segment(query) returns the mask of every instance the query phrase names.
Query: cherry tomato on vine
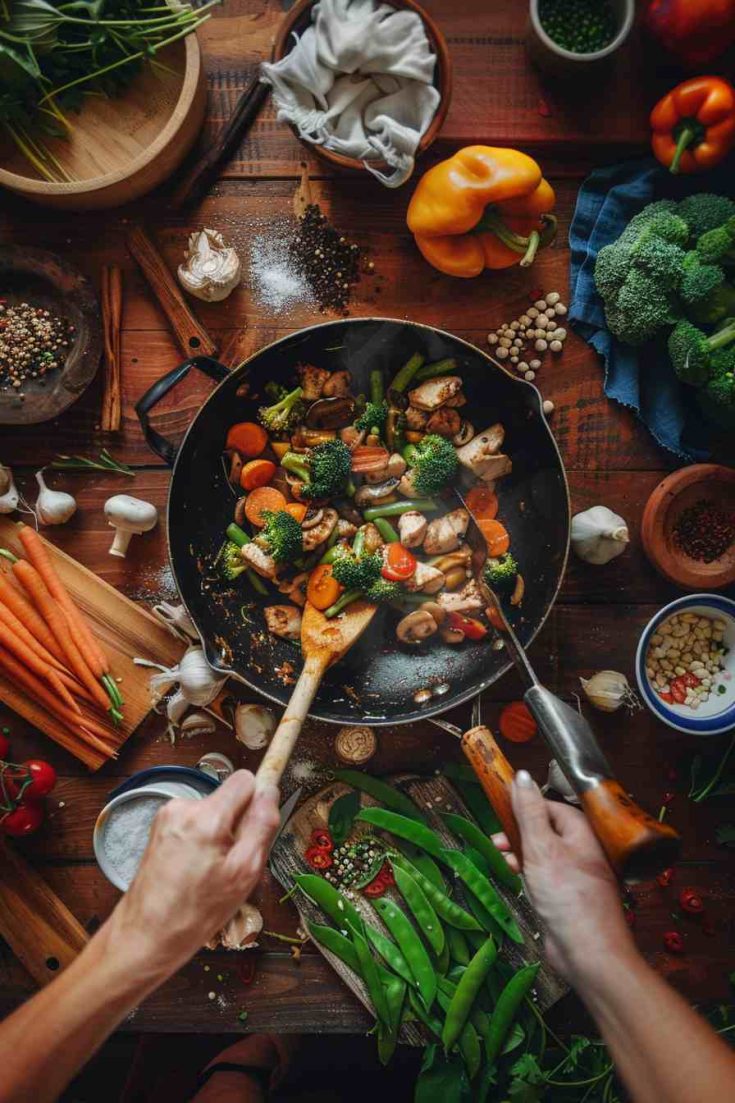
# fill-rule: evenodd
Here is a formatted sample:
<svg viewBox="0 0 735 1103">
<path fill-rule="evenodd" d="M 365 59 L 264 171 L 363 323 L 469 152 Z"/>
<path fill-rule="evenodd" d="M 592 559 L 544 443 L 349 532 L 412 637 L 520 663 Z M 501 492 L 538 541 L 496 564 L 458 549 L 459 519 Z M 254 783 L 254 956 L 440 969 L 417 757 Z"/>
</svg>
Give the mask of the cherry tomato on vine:
<svg viewBox="0 0 735 1103">
<path fill-rule="evenodd" d="M 13 837 L 21 837 L 35 832 L 40 826 L 43 821 L 43 811 L 38 804 L 21 804 L 4 816 L 0 822 L 0 830 L 6 835 Z"/>
<path fill-rule="evenodd" d="M 416 570 L 417 562 L 411 551 L 398 542 L 391 542 L 387 546 L 386 560 L 381 572 L 382 576 L 391 581 L 404 581 L 412 577 Z"/>
<path fill-rule="evenodd" d="M 23 763 L 22 768 L 31 772 L 31 782 L 24 791 L 23 798 L 38 799 L 46 796 L 54 789 L 57 779 L 56 770 L 48 763 L 42 760 L 31 759 Z"/>
</svg>

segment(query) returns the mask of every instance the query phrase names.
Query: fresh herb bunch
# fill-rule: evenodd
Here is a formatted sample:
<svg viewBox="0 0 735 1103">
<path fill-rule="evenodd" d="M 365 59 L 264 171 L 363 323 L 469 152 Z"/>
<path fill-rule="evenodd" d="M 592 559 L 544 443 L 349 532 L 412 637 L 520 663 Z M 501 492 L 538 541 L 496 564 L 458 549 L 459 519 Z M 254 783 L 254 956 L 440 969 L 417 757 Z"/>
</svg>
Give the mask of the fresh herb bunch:
<svg viewBox="0 0 735 1103">
<path fill-rule="evenodd" d="M 53 182 L 72 179 L 43 141 L 44 137 L 65 137 L 72 127 L 64 112 L 79 110 L 87 92 L 113 96 L 126 89 L 146 61 L 156 66 L 155 56 L 161 49 L 195 30 L 210 17 L 206 12 L 220 0 L 211 0 L 196 11 L 186 3 L 170 4 L 139 0 L 0 0 L 0 119 L 10 137 L 41 176 Z"/>
</svg>

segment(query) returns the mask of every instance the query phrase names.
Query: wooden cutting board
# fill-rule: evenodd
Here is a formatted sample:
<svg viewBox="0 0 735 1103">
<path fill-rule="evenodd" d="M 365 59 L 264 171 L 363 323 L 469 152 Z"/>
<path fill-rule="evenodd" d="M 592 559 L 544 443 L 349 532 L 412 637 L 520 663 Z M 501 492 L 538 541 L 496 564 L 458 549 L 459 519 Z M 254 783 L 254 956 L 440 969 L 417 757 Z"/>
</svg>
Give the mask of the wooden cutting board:
<svg viewBox="0 0 735 1103">
<path fill-rule="evenodd" d="M 118 747 L 136 730 L 151 708 L 149 684 L 152 670 L 134 665 L 133 658 L 143 658 L 169 667 L 177 664 L 186 647 L 168 629 L 143 608 L 137 605 L 67 554 L 46 540 L 46 546 L 59 575 L 79 609 L 85 615 L 109 658 L 113 675 L 121 680 L 119 684 L 124 700 L 124 720 L 118 729 L 111 724 L 108 729 Z M 65 731 L 50 714 L 0 674 L 0 699 L 34 726 L 62 745 L 66 745 Z M 24 551 L 18 537 L 20 525 L 0 516 L 0 545 L 22 558 Z M 93 748 L 85 749 L 76 755 L 91 769 L 98 769 L 107 759 Z M 0 569 L 10 570 L 8 562 L 0 559 Z"/>
<path fill-rule="evenodd" d="M 349 786 L 335 782 L 314 795 L 298 808 L 277 840 L 270 858 L 271 870 L 285 889 L 292 889 L 294 874 L 314 873 L 303 858 L 314 828 L 326 826 L 331 805 L 342 794 L 349 791 Z M 516 967 L 541 960 L 542 964 L 535 985 L 539 1006 L 544 1011 L 568 992 L 568 986 L 543 961 L 541 953 L 542 940 L 537 916 L 524 895 L 517 897 L 494 881 L 496 888 L 512 911 L 524 937 L 522 946 L 506 939 L 500 956 Z M 451 847 L 461 849 L 462 843 L 449 832 L 440 816 L 439 812 L 454 812 L 473 819 L 458 794 L 449 781 L 442 776 L 423 777 L 404 775 L 385 779 L 405 794 L 425 813 L 428 825 Z M 337 957 L 315 941 L 316 946 L 337 973 L 368 1010 L 373 1012 L 367 991 L 360 978 Z M 333 926 L 332 920 L 298 890 L 292 898 L 301 916 L 313 922 Z M 356 893 L 352 902 L 367 922 L 388 933 L 369 901 L 361 893 Z M 401 1040 L 407 1044 L 424 1045 L 426 1040 L 421 1029 L 412 1024 L 402 1027 Z M 361 793 L 362 806 L 372 806 L 378 803 Z M 395 901 L 406 910 L 402 898 L 396 894 Z M 462 892 L 456 892 L 457 899 L 461 900 Z"/>
</svg>

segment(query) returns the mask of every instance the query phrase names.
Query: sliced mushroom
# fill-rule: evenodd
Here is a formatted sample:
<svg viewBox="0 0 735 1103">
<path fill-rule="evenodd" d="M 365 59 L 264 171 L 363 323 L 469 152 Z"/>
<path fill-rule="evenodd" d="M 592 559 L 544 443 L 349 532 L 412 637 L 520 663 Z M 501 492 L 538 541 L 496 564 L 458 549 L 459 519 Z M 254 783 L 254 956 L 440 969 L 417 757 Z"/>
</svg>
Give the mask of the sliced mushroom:
<svg viewBox="0 0 735 1103">
<path fill-rule="evenodd" d="M 424 411 L 410 405 L 405 412 L 407 428 L 413 431 L 424 431 L 428 418 L 428 414 Z"/>
<path fill-rule="evenodd" d="M 438 625 L 441 626 L 445 620 L 446 616 L 446 610 L 435 601 L 427 601 L 422 604 L 421 609 L 430 613 Z"/>
<path fill-rule="evenodd" d="M 241 474 L 243 466 L 243 459 L 237 451 L 230 449 L 224 453 L 229 463 L 228 472 L 228 480 L 231 484 L 239 487 Z"/>
<path fill-rule="evenodd" d="M 361 509 L 379 502 L 393 493 L 399 487 L 399 479 L 396 477 L 391 477 L 382 482 L 373 484 L 369 483 L 364 483 L 356 492 L 354 496 L 355 504 Z"/>
<path fill-rule="evenodd" d="M 512 471 L 512 464 L 509 458 L 500 452 L 503 442 L 505 433 L 502 424 L 497 423 L 488 429 L 474 436 L 471 441 L 457 450 L 457 455 L 460 463 L 471 471 L 477 477 L 485 481 L 496 479 Z"/>
<path fill-rule="evenodd" d="M 368 522 L 361 527 L 363 534 L 363 548 L 366 553 L 371 554 L 377 551 L 385 545 L 385 541 L 379 531 L 376 525 L 372 522 Z"/>
<path fill-rule="evenodd" d="M 237 499 L 233 516 L 235 523 L 240 526 L 244 524 L 246 519 L 245 514 L 245 504 L 247 499 L 245 495 Z"/>
<path fill-rule="evenodd" d="M 302 530 L 306 531 L 317 526 L 323 520 L 324 514 L 324 510 L 321 508 L 309 508 L 301 523 Z"/>
<path fill-rule="evenodd" d="M 294 605 L 274 605 L 263 608 L 264 614 L 268 631 L 272 634 L 290 640 L 299 640 L 301 632 L 301 610 Z"/>
<path fill-rule="evenodd" d="M 336 438 L 336 431 L 332 428 L 315 428 L 309 427 L 305 424 L 300 424 L 291 436 L 291 449 L 295 451 L 303 451 Z"/>
<path fill-rule="evenodd" d="M 429 524 L 424 542 L 424 551 L 430 555 L 441 555 L 459 547 L 460 539 L 465 535 L 469 522 L 469 515 L 466 509 L 458 508 L 443 516 L 434 520 Z"/>
<path fill-rule="evenodd" d="M 313 401 L 321 397 L 324 386 L 330 375 L 329 371 L 317 367 L 309 364 L 299 364 L 296 368 L 296 374 L 303 391 L 303 398 L 307 401 Z"/>
<path fill-rule="evenodd" d="M 431 414 L 426 424 L 426 432 L 439 435 L 447 438 L 451 438 L 455 436 L 459 430 L 461 425 L 461 419 L 460 415 L 456 410 L 446 407 L 442 407 Z"/>
<path fill-rule="evenodd" d="M 439 603 L 447 612 L 467 612 L 480 610 L 484 607 L 485 603 L 481 595 L 475 579 L 471 579 L 460 592 L 442 592 L 437 599 Z"/>
<path fill-rule="evenodd" d="M 416 388 L 408 392 L 409 404 L 421 410 L 432 411 L 445 404 L 462 389 L 462 381 L 460 377 L 448 375 L 428 380 L 421 384 Z"/>
<path fill-rule="evenodd" d="M 244 561 L 257 572 L 261 576 L 271 580 L 275 578 L 277 571 L 277 566 L 272 556 L 263 550 L 258 544 L 253 541 L 245 545 L 241 550 L 241 555 Z"/>
<path fill-rule="evenodd" d="M 340 397 L 348 395 L 352 381 L 350 372 L 346 370 L 339 370 L 331 373 L 322 388 L 322 395 L 325 397 Z"/>
<path fill-rule="evenodd" d="M 418 511 L 412 510 L 401 515 L 399 521 L 399 532 L 401 543 L 408 548 L 418 547 L 422 544 L 427 531 L 428 523 L 426 517 Z"/>
<path fill-rule="evenodd" d="M 338 429 L 347 426 L 354 420 L 356 407 L 355 400 L 347 395 L 336 397 L 323 397 L 310 405 L 305 416 L 305 422 L 308 427 L 314 429 Z"/>
<path fill-rule="evenodd" d="M 312 551 L 322 543 L 328 539 L 337 523 L 338 517 L 337 511 L 332 508 L 326 508 L 322 511 L 323 515 L 319 523 L 313 527 L 302 531 L 303 535 L 303 550 L 308 553 Z"/>
<path fill-rule="evenodd" d="M 396 452 L 391 454 L 386 465 L 381 471 L 375 472 L 367 472 L 364 477 L 366 482 L 371 483 L 378 483 L 390 477 L 395 477 L 400 478 L 406 470 L 407 466 L 406 462 L 400 454 Z"/>
<path fill-rule="evenodd" d="M 453 568 L 461 566 L 466 569 L 472 559 L 472 551 L 466 544 L 456 550 L 446 554 L 436 561 L 433 565 L 445 573 Z"/>
<path fill-rule="evenodd" d="M 474 427 L 468 420 L 463 420 L 457 433 L 452 438 L 452 443 L 458 448 L 470 442 L 473 438 L 475 433 Z"/>
<path fill-rule="evenodd" d="M 290 579 L 285 579 L 278 583 L 278 591 L 287 595 L 292 602 L 297 605 L 303 607 L 306 601 L 306 588 L 309 576 L 307 572 L 303 572 Z"/>
<path fill-rule="evenodd" d="M 439 626 L 431 613 L 422 608 L 413 611 L 402 618 L 396 626 L 396 636 L 403 643 L 414 645 L 419 644 L 437 632 Z"/>
<path fill-rule="evenodd" d="M 411 592 L 437 593 L 444 586 L 444 574 L 435 567 L 418 561 L 414 574 L 404 583 L 405 589 Z"/>
</svg>

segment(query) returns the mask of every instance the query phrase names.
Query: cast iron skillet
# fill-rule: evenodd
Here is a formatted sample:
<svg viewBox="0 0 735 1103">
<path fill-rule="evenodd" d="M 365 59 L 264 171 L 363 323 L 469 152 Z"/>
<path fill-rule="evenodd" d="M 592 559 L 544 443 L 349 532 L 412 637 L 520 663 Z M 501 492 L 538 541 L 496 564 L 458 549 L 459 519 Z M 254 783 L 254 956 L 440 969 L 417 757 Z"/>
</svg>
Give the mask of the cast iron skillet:
<svg viewBox="0 0 735 1103">
<path fill-rule="evenodd" d="M 264 384 L 271 379 L 294 386 L 294 368 L 301 361 L 333 370 L 349 368 L 355 393 L 367 390 L 369 370 L 382 366 L 387 379 L 417 350 L 430 361 L 455 356 L 469 402 L 462 411 L 479 432 L 500 419 L 506 428 L 505 449 L 513 459 L 513 473 L 499 483 L 500 511 L 526 582 L 525 600 L 511 617 L 523 645 L 528 645 L 543 623 L 557 595 L 566 564 L 570 521 L 568 489 L 561 458 L 541 410 L 541 397 L 534 386 L 511 377 L 476 348 L 449 334 L 431 327 L 385 319 L 352 319 L 316 325 L 275 342 L 232 372 L 207 357 L 194 357 L 161 379 L 141 399 L 136 407 L 149 444 L 173 467 L 168 506 L 168 540 L 173 574 L 182 598 L 196 626 L 211 665 L 281 705 L 288 701 L 292 684 L 284 684 L 284 673 L 299 674 L 299 646 L 269 635 L 260 608 L 283 599 L 276 595 L 261 598 L 244 583 L 230 588 L 217 581 L 212 565 L 232 516 L 235 498 L 220 457 L 229 425 L 254 418 Z M 487 641 L 452 647 L 434 639 L 415 651 L 395 640 L 396 614 L 380 610 L 369 630 L 341 662 L 328 672 L 310 715 L 318 719 L 339 724 L 360 722 L 372 725 L 405 723 L 443 711 L 468 699 L 498 679 L 511 666 L 503 650 L 494 652 Z M 178 450 L 149 425 L 150 410 L 194 366 L 220 382 L 192 422 Z M 418 705 L 413 694 L 427 688 L 433 691 L 428 701 Z M 248 382 L 248 396 L 238 394 Z"/>
</svg>

